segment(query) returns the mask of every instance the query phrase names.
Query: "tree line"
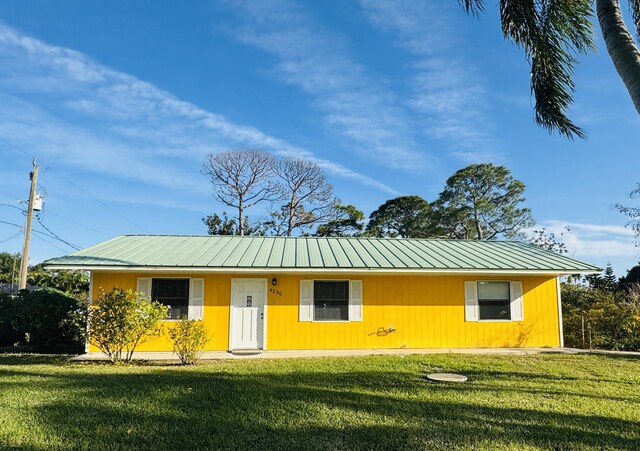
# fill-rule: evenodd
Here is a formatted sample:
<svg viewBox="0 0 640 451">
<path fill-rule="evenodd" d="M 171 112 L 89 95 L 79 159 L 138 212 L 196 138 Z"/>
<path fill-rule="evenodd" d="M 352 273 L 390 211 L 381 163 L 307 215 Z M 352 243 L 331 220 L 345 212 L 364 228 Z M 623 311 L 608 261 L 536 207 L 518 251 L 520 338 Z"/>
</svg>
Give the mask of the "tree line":
<svg viewBox="0 0 640 451">
<path fill-rule="evenodd" d="M 618 279 L 615 275 L 611 265 L 607 265 L 602 274 L 592 274 L 579 281 L 574 279 L 573 283 L 562 283 L 561 291 L 565 346 L 580 348 L 609 349 L 628 351 L 640 351 L 640 263 L 628 270 L 626 275 Z"/>
<path fill-rule="evenodd" d="M 293 157 L 277 158 L 266 152 L 255 149 L 237 149 L 206 156 L 202 171 L 211 181 L 215 198 L 224 205 L 235 210 L 233 215 L 215 213 L 202 218 L 210 235 L 257 235 L 290 236 L 298 234 L 321 236 L 367 236 L 372 237 L 477 239 L 516 238 L 534 224 L 530 209 L 523 206 L 525 185 L 513 177 L 507 168 L 489 163 L 473 164 L 458 171 L 447 179 L 444 189 L 434 201 L 430 202 L 417 195 L 405 195 L 388 200 L 373 211 L 366 222 L 364 213 L 354 205 L 344 204 L 337 198 L 325 172 L 317 163 Z M 268 215 L 257 220 L 249 220 L 247 210 L 260 204 L 268 204 Z"/>
<path fill-rule="evenodd" d="M 65 270 L 45 270 L 43 264 L 39 264 L 28 267 L 27 285 L 40 288 L 49 288 L 56 289 L 69 294 L 81 300 L 86 300 L 89 287 L 89 273 L 85 271 Z M 20 265 L 22 260 L 20 252 L 13 254 L 6 252 L 0 252 L 0 284 L 6 285 L 6 292 L 17 292 Z"/>
</svg>

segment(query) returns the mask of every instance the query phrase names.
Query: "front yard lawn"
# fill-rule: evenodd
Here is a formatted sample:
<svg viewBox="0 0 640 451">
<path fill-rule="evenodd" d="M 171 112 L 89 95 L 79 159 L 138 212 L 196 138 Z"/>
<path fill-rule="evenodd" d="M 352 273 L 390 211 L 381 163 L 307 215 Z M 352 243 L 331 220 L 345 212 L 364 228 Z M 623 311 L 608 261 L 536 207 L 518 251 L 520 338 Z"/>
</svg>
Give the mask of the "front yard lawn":
<svg viewBox="0 0 640 451">
<path fill-rule="evenodd" d="M 96 363 L 67 363 L 63 357 L 16 355 L 0 355 L 0 447 L 120 449 L 125 448 L 169 449 L 390 449 L 471 448 L 640 449 L 640 359 L 598 355 L 477 356 L 439 355 L 228 361 L 211 361 L 191 368 L 168 364 L 111 365 Z M 460 372 L 470 377 L 464 384 L 426 382 L 423 376 L 435 371 Z"/>
</svg>

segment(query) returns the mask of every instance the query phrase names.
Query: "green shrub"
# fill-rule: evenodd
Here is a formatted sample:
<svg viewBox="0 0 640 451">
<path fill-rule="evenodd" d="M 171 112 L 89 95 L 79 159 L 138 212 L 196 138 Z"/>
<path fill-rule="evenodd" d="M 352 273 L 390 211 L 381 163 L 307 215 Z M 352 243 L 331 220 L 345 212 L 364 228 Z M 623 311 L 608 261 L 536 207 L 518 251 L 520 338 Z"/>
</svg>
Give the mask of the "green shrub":
<svg viewBox="0 0 640 451">
<path fill-rule="evenodd" d="M 0 293 L 0 347 L 11 346 L 21 341 L 24 337 L 15 327 L 17 311 L 16 305 L 17 299 L 7 293 Z"/>
<path fill-rule="evenodd" d="M 640 305 L 631 298 L 632 293 L 628 291 L 612 291 L 582 286 L 563 284 L 562 291 L 563 325 L 565 341 L 565 345 L 570 347 L 636 351 L 640 350 Z"/>
<path fill-rule="evenodd" d="M 114 363 L 121 361 L 130 362 L 137 345 L 162 334 L 163 330 L 161 321 L 167 318 L 168 307 L 160 303 L 143 299 L 142 293 L 115 288 L 108 292 L 102 290 L 88 313 L 89 333 L 89 341 L 103 352 Z"/>
<path fill-rule="evenodd" d="M 67 350 L 75 344 L 79 351 L 80 343 L 68 326 L 67 322 L 71 314 L 78 310 L 86 310 L 85 304 L 62 292 L 54 289 L 47 288 L 30 292 L 21 291 L 17 297 L 2 302 L 5 306 L 2 310 L 3 319 L 1 328 L 6 329 L 8 324 L 14 330 L 10 337 L 14 343 L 18 341 L 28 345 L 38 352 L 50 352 L 57 348 L 63 348 Z"/>
<path fill-rule="evenodd" d="M 170 329 L 169 334 L 173 344 L 173 349 L 183 364 L 195 364 L 199 359 L 201 355 L 201 348 L 205 345 L 208 340 L 203 322 L 200 320 L 189 320 L 183 317 L 180 321 L 176 323 L 172 329 Z"/>
</svg>

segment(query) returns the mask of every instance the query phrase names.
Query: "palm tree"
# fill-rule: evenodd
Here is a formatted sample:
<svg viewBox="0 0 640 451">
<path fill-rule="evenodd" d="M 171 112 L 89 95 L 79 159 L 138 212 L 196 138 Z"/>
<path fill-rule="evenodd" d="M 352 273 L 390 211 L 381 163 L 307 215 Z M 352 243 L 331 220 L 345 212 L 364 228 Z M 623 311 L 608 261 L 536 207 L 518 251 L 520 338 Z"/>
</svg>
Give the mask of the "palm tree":
<svg viewBox="0 0 640 451">
<path fill-rule="evenodd" d="M 550 131 L 556 131 L 570 139 L 576 137 L 585 138 L 584 132 L 567 117 L 567 110 L 573 100 L 575 85 L 572 79 L 573 69 L 577 62 L 576 55 L 594 50 L 595 46 L 591 19 L 593 15 L 593 0 L 499 0 L 502 31 L 505 37 L 523 49 L 531 66 L 531 88 L 535 101 L 535 122 Z M 640 52 L 624 22 L 618 0 L 595 0 L 596 12 L 607 49 L 615 67 L 626 86 L 636 110 L 640 113 Z M 484 0 L 458 0 L 469 14 L 478 15 L 484 10 Z M 628 0 L 636 33 L 640 37 L 640 0 Z"/>
<path fill-rule="evenodd" d="M 622 17 L 618 0 L 596 0 L 596 9 L 598 18 L 607 50 L 619 75 L 625 84 L 636 109 L 640 115 L 640 52 L 626 26 Z M 636 33 L 640 38 L 640 0 L 628 0 L 632 14 Z"/>
</svg>

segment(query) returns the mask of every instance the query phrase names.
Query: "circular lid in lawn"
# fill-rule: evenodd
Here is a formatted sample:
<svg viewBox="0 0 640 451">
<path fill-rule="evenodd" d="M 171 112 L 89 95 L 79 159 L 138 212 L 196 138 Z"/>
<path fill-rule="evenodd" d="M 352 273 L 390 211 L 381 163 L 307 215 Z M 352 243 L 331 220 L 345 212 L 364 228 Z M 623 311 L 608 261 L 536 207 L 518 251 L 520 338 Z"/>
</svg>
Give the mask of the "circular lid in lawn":
<svg viewBox="0 0 640 451">
<path fill-rule="evenodd" d="M 465 376 L 460 374 L 448 373 L 433 373 L 426 375 L 426 378 L 433 381 L 444 382 L 465 382 L 469 379 Z"/>
</svg>

